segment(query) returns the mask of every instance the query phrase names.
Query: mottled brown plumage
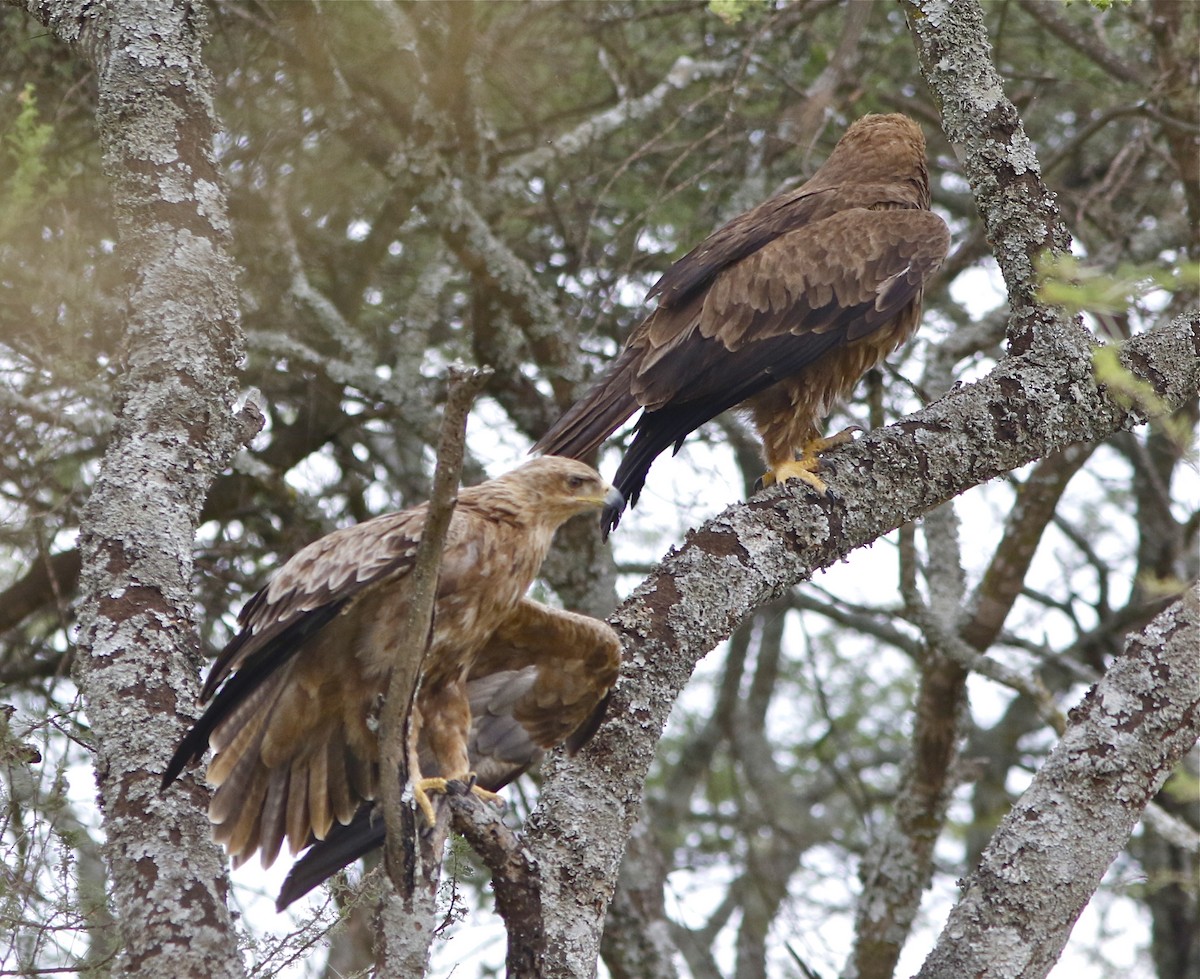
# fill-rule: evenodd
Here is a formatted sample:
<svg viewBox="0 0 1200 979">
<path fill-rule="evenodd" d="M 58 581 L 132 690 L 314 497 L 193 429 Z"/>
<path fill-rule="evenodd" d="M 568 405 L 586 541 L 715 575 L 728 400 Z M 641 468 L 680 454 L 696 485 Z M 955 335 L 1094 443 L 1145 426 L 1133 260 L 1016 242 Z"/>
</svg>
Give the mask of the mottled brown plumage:
<svg viewBox="0 0 1200 979">
<path fill-rule="evenodd" d="M 534 451 L 579 458 L 589 455 L 634 412 L 642 409 L 633 440 L 613 481 L 630 505 L 636 501 L 654 458 L 711 418 L 732 407 L 748 409 L 762 439 L 768 471 L 765 482 L 798 477 L 824 491 L 815 473 L 823 419 L 864 374 L 910 337 L 918 325 L 924 284 L 944 261 L 950 239 L 944 221 L 931 213 L 923 133 L 911 119 L 896 114 L 864 116 L 849 128 L 823 166 L 800 188 L 782 193 L 732 220 L 669 268 L 648 294 L 659 306 L 634 330 L 606 376 L 535 444 Z M 605 532 L 619 521 L 621 508 L 605 510 Z"/>
<path fill-rule="evenodd" d="M 296 553 L 242 610 L 241 630 L 215 661 L 202 695 L 213 702 L 177 749 L 164 777 L 164 787 L 211 745 L 215 753 L 205 776 L 216 788 L 209 811 L 216 837 L 239 864 L 259 850 L 264 866 L 274 861 L 285 838 L 293 853 L 350 821 L 376 795 L 380 754 L 373 720 L 395 664 L 421 651 L 398 648 L 395 642 L 406 610 L 408 582 L 425 518 L 425 505 L 336 531 Z M 591 733 L 618 668 L 621 646 L 612 628 L 597 620 L 548 608 L 522 596 L 540 569 L 555 530 L 572 515 L 615 502 L 615 492 L 589 466 L 548 456 L 459 494 L 443 553 L 430 642 L 416 707 L 421 772 L 409 777 L 465 778 L 478 772 L 481 786 L 499 789 L 550 747 Z"/>
<path fill-rule="evenodd" d="M 476 657 L 465 684 L 472 718 L 467 750 L 477 786 L 496 792 L 538 761 L 547 749 L 562 742 L 572 754 L 588 741 L 602 721 L 607 704 L 607 690 L 615 681 L 620 650 L 608 626 L 581 615 L 549 609 L 525 598 Z M 365 802 L 346 826 L 335 822 L 322 840 L 315 840 L 295 864 L 284 883 L 276 904 L 280 910 L 349 864 L 384 844 L 384 819 L 375 802 Z M 442 770 L 425 742 L 420 747 L 421 772 L 434 775 Z"/>
</svg>

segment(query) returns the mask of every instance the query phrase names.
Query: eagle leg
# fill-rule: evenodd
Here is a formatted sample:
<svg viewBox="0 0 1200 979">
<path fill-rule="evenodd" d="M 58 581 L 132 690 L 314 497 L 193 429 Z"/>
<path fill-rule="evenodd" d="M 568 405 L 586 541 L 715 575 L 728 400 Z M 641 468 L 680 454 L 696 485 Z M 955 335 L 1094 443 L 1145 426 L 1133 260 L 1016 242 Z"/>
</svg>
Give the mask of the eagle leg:
<svg viewBox="0 0 1200 979">
<path fill-rule="evenodd" d="M 852 441 L 854 433 L 863 430 L 858 426 L 851 426 L 827 438 L 816 438 L 805 443 L 801 450 L 801 458 L 797 460 L 786 460 L 776 463 L 761 477 L 760 482 L 764 488 L 793 478 L 801 480 L 823 495 L 829 496 L 830 492 L 826 483 L 815 473 L 820 466 L 819 454 L 833 447 Z"/>
</svg>

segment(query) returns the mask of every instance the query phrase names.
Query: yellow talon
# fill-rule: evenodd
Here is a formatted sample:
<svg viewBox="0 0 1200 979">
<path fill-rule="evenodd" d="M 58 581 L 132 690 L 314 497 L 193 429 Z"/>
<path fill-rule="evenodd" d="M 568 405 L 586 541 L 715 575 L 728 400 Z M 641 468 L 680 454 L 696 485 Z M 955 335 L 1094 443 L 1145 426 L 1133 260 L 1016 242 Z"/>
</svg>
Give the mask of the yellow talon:
<svg viewBox="0 0 1200 979">
<path fill-rule="evenodd" d="M 448 783 L 445 778 L 435 777 L 417 779 L 412 784 L 414 799 L 425 818 L 428 825 L 432 827 L 436 824 L 436 816 L 428 792 L 435 792 L 446 793 Z"/>
<path fill-rule="evenodd" d="M 798 479 L 804 482 L 823 495 L 828 493 L 828 486 L 816 475 L 815 471 L 819 466 L 819 461 L 815 456 L 807 457 L 800 460 L 782 463 L 762 476 L 762 485 L 766 487 L 792 479 Z"/>
<path fill-rule="evenodd" d="M 857 426 L 852 426 L 828 438 L 817 438 L 803 445 L 800 460 L 780 462 L 761 477 L 761 483 L 764 488 L 793 478 L 801 480 L 824 496 L 829 492 L 827 485 L 815 474 L 820 466 L 818 454 L 830 448 L 853 440 L 853 433 L 862 430 Z"/>
<path fill-rule="evenodd" d="M 446 794 L 451 791 L 450 784 L 456 781 L 465 785 L 470 793 L 485 802 L 490 802 L 504 807 L 504 800 L 497 793 L 487 790 L 475 784 L 476 775 L 471 773 L 461 779 L 448 779 L 440 777 L 421 778 L 412 783 L 414 799 L 430 827 L 437 823 L 429 792 L 435 792 Z"/>
</svg>

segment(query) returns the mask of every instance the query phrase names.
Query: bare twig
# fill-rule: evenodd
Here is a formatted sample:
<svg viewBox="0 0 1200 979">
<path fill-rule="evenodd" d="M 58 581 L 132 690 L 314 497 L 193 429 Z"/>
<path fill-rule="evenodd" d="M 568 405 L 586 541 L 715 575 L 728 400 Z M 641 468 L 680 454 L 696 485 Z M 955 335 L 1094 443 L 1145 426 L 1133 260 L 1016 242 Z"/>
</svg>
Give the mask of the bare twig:
<svg viewBox="0 0 1200 979">
<path fill-rule="evenodd" d="M 400 935 L 384 936 L 379 974 L 415 974 L 409 966 L 416 964 L 422 972 L 432 930 L 427 926 L 429 918 L 418 913 L 418 888 L 421 877 L 433 884 L 438 851 L 417 846 L 416 819 L 411 808 L 402 804 L 402 792 L 407 780 L 409 727 L 423 660 L 427 648 L 442 550 L 456 501 L 456 492 L 465 446 L 465 423 L 471 405 L 491 373 L 490 369 L 474 369 L 452 366 L 448 371 L 449 388 L 441 428 L 433 488 L 413 570 L 406 618 L 396 641 L 399 649 L 421 650 L 421 654 L 406 657 L 392 674 L 380 719 L 381 766 L 380 789 L 386 828 L 385 858 L 388 875 L 404 904 L 400 919 L 391 918 L 391 922 L 413 921 L 419 952 Z M 420 959 L 414 963 L 404 955 L 407 945 Z M 427 850 L 429 865 L 422 869 L 422 850 Z"/>
</svg>

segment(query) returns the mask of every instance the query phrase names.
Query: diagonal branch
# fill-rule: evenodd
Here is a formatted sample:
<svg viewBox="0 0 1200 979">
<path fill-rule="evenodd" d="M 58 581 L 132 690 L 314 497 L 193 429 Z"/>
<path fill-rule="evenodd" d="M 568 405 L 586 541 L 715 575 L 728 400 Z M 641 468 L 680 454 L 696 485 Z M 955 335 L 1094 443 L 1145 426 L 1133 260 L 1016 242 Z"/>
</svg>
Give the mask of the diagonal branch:
<svg viewBox="0 0 1200 979">
<path fill-rule="evenodd" d="M 454 828 L 461 833 L 492 873 L 492 882 L 498 912 L 504 920 L 507 934 L 506 973 L 509 979 L 541 979 L 545 940 L 537 863 L 519 836 L 508 827 L 495 807 L 483 804 L 469 793 L 455 792 L 447 796 L 452 815 Z"/>
<path fill-rule="evenodd" d="M 1095 383 L 1089 351 L 1063 345 L 1057 358 L 1035 355 L 1007 358 L 981 381 L 961 387 L 927 408 L 825 456 L 835 500 L 815 500 L 804 490 L 777 489 L 731 507 L 688 535 L 682 546 L 671 551 L 610 620 L 625 638 L 625 661 L 606 724 L 572 765 L 550 764 L 538 811 L 530 821 L 526 836 L 542 871 L 550 953 L 546 976 L 589 976 L 594 968 L 605 906 L 613 887 L 624 844 L 641 803 L 643 783 L 668 713 L 699 659 L 756 608 L 802 580 L 959 493 L 1074 442 L 1095 442 L 1142 420 Z M 1159 330 L 1133 338 L 1121 347 L 1122 362 L 1136 375 L 1152 384 L 1169 406 L 1176 407 L 1200 389 L 1200 313 L 1191 312 Z"/>
<path fill-rule="evenodd" d="M 1127 642 L 1125 653 L 1073 711 L 1067 731 L 1025 793 L 999 827 L 917 979 L 956 979 L 961 976 L 992 974 L 996 962 L 1005 962 L 1005 974 L 1036 979 L 1047 974 L 1059 957 L 1076 919 L 1116 855 L 1125 845 L 1146 804 L 1200 735 L 1200 661 L 1194 653 L 1200 643 L 1200 588 L 1194 587 Z"/>
</svg>

